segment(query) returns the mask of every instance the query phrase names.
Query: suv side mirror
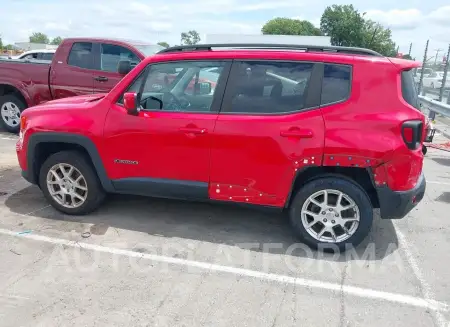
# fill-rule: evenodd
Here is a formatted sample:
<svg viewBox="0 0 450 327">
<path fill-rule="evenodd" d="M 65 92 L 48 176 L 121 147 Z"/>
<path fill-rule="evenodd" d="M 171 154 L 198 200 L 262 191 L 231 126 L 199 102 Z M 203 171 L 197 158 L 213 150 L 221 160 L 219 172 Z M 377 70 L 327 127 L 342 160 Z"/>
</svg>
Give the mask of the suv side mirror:
<svg viewBox="0 0 450 327">
<path fill-rule="evenodd" d="M 125 93 L 123 97 L 123 103 L 126 110 L 128 114 L 133 115 L 138 115 L 139 112 L 138 107 L 138 98 L 137 93 L 131 92 L 127 92 L 129 93 Z"/>
<path fill-rule="evenodd" d="M 132 67 L 131 66 L 131 62 L 127 60 L 120 60 L 118 64 L 118 73 L 122 75 L 126 75 L 127 74 L 131 71 Z"/>
<path fill-rule="evenodd" d="M 211 93 L 212 89 L 212 84 L 209 82 L 201 82 L 196 84 L 195 85 L 195 94 L 200 95 L 207 95 Z"/>
</svg>

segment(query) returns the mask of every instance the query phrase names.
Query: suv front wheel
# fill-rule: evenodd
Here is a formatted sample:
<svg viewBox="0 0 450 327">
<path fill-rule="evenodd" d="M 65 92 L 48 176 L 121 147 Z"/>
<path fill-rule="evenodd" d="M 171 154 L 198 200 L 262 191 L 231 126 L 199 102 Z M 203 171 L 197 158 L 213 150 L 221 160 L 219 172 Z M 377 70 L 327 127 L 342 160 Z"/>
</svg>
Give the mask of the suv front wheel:
<svg viewBox="0 0 450 327">
<path fill-rule="evenodd" d="M 83 154 L 77 151 L 63 151 L 51 155 L 43 164 L 40 170 L 39 179 L 40 186 L 46 198 L 54 208 L 64 213 L 72 215 L 81 215 L 89 213 L 98 208 L 105 197 L 105 193 L 101 186 L 100 182 L 95 171 Z"/>
<path fill-rule="evenodd" d="M 344 177 L 325 177 L 312 180 L 302 187 L 295 196 L 290 209 L 290 221 L 297 235 L 308 245 L 316 249 L 344 251 L 350 246 L 356 246 L 369 234 L 373 219 L 373 208 L 367 194 L 359 185 Z"/>
</svg>

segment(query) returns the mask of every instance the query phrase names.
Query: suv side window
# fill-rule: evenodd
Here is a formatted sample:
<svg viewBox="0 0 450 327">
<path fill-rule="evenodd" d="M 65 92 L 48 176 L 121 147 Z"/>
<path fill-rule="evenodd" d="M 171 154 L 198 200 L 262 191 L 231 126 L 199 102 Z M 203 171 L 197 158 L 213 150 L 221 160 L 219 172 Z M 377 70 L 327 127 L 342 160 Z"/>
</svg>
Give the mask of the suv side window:
<svg viewBox="0 0 450 327">
<path fill-rule="evenodd" d="M 322 84 L 321 105 L 325 105 L 344 101 L 348 99 L 350 95 L 351 85 L 351 68 L 349 65 L 331 64 L 324 64 L 324 74 Z"/>
<path fill-rule="evenodd" d="M 100 66 L 102 71 L 113 72 L 117 72 L 118 63 L 122 60 L 126 60 L 130 61 L 132 66 L 137 65 L 140 61 L 136 54 L 124 47 L 116 45 L 108 44 L 101 44 Z"/>
<path fill-rule="evenodd" d="M 182 61 L 178 62 L 157 63 L 149 65 L 134 81 L 128 88 L 126 92 L 137 92 L 141 110 L 156 110 L 186 112 L 210 112 L 215 93 L 216 87 L 224 70 L 225 62 L 219 61 Z M 117 102 L 122 103 L 122 98 Z M 215 70 L 211 74 L 209 70 Z"/>
<path fill-rule="evenodd" d="M 310 80 L 312 70 L 314 63 L 298 62 L 260 61 L 242 61 L 236 63 L 231 73 L 230 80 L 226 94 L 226 100 L 221 112 L 241 114 L 271 114 L 295 112 L 304 109 L 304 104 L 306 97 L 306 90 Z"/>
<path fill-rule="evenodd" d="M 94 57 L 93 52 L 93 44 L 89 42 L 77 42 L 73 44 L 73 45 L 70 51 L 68 59 L 68 65 L 86 69 L 93 69 L 93 61 Z"/>
</svg>

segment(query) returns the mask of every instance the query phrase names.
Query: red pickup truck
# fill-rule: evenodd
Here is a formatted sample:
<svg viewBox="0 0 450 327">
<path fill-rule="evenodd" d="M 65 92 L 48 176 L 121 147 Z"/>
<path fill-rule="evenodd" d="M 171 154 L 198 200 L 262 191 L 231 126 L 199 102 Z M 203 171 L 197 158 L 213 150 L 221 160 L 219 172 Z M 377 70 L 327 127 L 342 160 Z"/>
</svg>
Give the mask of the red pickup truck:
<svg viewBox="0 0 450 327">
<path fill-rule="evenodd" d="M 52 61 L 39 61 L 0 59 L 0 126 L 10 132 L 19 133 L 20 114 L 24 109 L 50 100 L 79 95 L 108 92 L 115 86 L 130 69 L 146 57 L 164 49 L 159 45 L 136 41 L 127 41 L 115 39 L 89 38 L 70 38 L 63 41 L 56 51 Z M 120 66 L 119 62 L 125 65 Z"/>
</svg>

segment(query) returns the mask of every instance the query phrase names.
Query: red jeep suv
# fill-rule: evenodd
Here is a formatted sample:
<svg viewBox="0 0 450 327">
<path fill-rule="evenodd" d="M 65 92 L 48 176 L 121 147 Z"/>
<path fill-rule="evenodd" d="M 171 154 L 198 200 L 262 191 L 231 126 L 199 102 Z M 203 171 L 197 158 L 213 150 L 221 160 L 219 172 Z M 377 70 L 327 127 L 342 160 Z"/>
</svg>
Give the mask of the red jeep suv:
<svg viewBox="0 0 450 327">
<path fill-rule="evenodd" d="M 368 49 L 290 45 L 207 44 L 168 48 L 142 61 L 108 93 L 79 96 L 52 101 L 26 109 L 21 116 L 21 132 L 16 148 L 23 177 L 40 188 L 52 206 L 64 213 L 77 215 L 86 214 L 98 208 L 108 192 L 191 200 L 221 201 L 288 209 L 293 230 L 307 244 L 315 248 L 327 245 L 344 250 L 361 242 L 371 230 L 374 208 L 379 208 L 382 219 L 403 218 L 425 195 L 425 179 L 422 171 L 425 116 L 420 112 L 412 71 L 419 63 L 407 60 L 388 58 Z"/>
</svg>

